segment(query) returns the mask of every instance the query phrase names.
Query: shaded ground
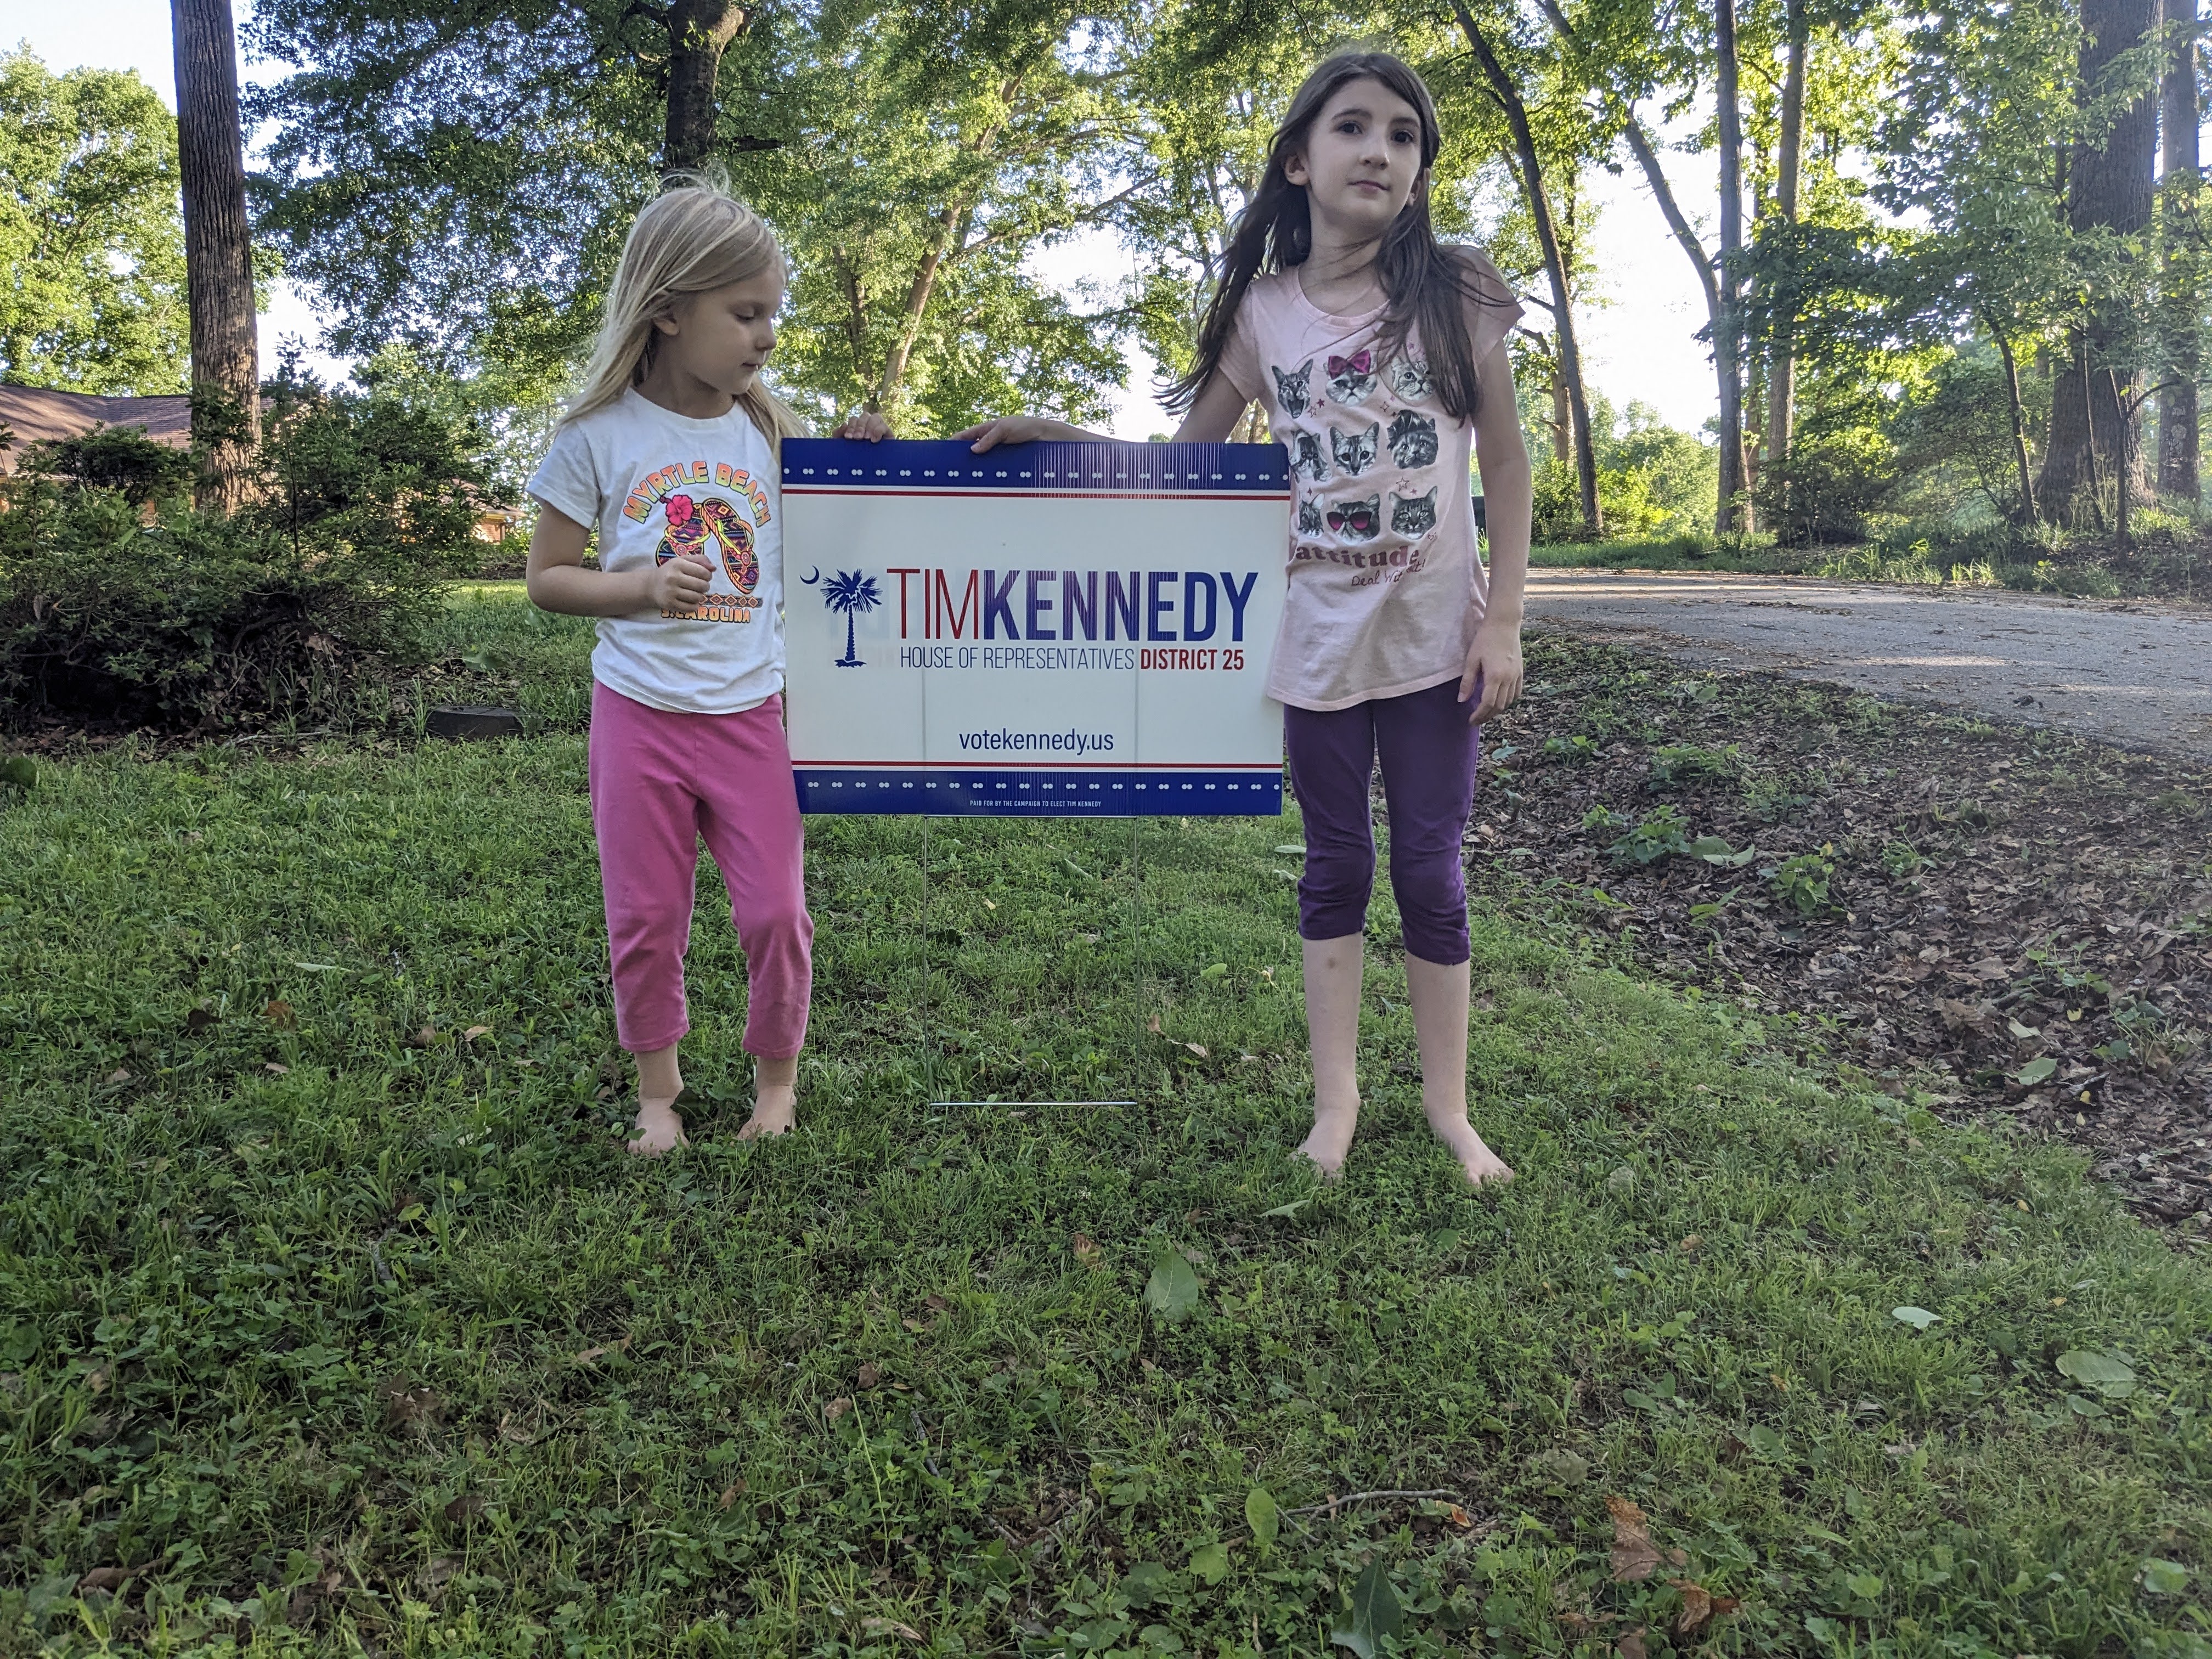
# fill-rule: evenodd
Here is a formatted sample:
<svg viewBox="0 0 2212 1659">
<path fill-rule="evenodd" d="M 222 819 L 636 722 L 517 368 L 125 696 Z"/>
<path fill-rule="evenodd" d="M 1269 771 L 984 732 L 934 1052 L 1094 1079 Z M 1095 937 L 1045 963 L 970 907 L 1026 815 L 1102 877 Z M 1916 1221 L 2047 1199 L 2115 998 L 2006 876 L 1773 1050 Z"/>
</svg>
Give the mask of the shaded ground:
<svg viewBox="0 0 2212 1659">
<path fill-rule="evenodd" d="M 1801 578 L 1539 569 L 1531 573 L 1528 607 L 1532 624 L 1658 649 L 1698 666 L 1774 669 L 1892 696 L 1954 706 L 2026 724 L 2057 726 L 2126 745 L 2212 761 L 2212 613 L 2138 602 L 2069 599 L 1982 588 L 1854 585 Z"/>
<path fill-rule="evenodd" d="M 2212 778 L 2184 763 L 2137 757 L 2051 730 L 2024 729 L 1914 709 L 1759 670 L 1686 674 L 1662 658 L 1553 635 L 1530 641 L 1528 696 L 1493 738 L 1471 840 L 1470 882 L 1510 906 L 1548 905 L 1564 919 L 1613 928 L 1651 966 L 1771 1012 L 1798 1011 L 1804 1036 L 1856 1060 L 1889 1091 L 1954 1111 L 1998 1115 L 2080 1144 L 2142 1215 L 2212 1225 Z"/>
</svg>

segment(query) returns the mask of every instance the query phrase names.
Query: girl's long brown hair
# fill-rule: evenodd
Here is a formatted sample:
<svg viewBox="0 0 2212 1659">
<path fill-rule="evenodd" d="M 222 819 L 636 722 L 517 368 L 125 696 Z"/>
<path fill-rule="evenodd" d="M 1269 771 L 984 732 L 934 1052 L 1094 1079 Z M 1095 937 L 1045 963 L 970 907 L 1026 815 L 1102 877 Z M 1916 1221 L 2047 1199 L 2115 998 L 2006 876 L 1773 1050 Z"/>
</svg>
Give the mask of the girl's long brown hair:
<svg viewBox="0 0 2212 1659">
<path fill-rule="evenodd" d="M 1291 270 L 1308 259 L 1313 246 L 1308 190 L 1287 179 L 1286 161 L 1302 152 L 1314 125 L 1334 95 L 1350 81 L 1375 78 L 1417 111 L 1420 125 L 1421 173 L 1413 194 L 1384 235 L 1375 262 L 1387 301 L 1379 345 L 1383 357 L 1401 350 L 1417 330 L 1440 401 L 1455 419 L 1473 420 L 1482 398 L 1465 306 L 1510 304 L 1510 299 L 1485 292 L 1476 264 L 1437 241 L 1430 216 L 1427 174 L 1440 149 L 1440 129 L 1432 96 L 1420 76 L 1393 53 L 1357 50 L 1332 56 L 1318 65 L 1300 86 L 1272 140 L 1262 181 L 1237 219 L 1200 327 L 1195 361 L 1189 371 L 1166 387 L 1161 402 L 1173 412 L 1187 410 L 1217 370 L 1233 331 L 1237 313 L 1255 274 Z"/>
</svg>

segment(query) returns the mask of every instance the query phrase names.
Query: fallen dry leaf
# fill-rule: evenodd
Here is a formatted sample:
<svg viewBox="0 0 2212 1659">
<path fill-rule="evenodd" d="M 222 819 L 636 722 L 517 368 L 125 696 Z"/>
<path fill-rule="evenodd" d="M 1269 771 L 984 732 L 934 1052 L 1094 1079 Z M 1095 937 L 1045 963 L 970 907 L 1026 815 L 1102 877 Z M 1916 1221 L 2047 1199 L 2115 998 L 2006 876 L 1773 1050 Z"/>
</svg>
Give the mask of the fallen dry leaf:
<svg viewBox="0 0 2212 1659">
<path fill-rule="evenodd" d="M 866 1362 L 859 1367 L 857 1376 L 857 1384 L 862 1390 L 872 1389 L 877 1387 L 881 1378 L 880 1367 L 873 1362 Z"/>
<path fill-rule="evenodd" d="M 1615 1651 L 1620 1659 L 1647 1659 L 1647 1650 L 1644 1638 L 1646 1630 L 1641 1626 L 1623 1634 L 1616 1642 Z"/>
<path fill-rule="evenodd" d="M 1200 1058 L 1209 1057 L 1209 1050 L 1203 1045 L 1194 1042 L 1187 1042 L 1183 1046 L 1190 1052 Z"/>
<path fill-rule="evenodd" d="M 441 1420 L 445 1408 L 443 1401 L 428 1388 L 412 1387 L 401 1382 L 386 1384 L 382 1391 L 386 1402 L 386 1424 L 388 1430 L 395 1431 L 411 1426 L 429 1427 Z"/>
<path fill-rule="evenodd" d="M 85 1379 L 88 1389 L 95 1396 L 105 1392 L 110 1382 L 110 1372 L 106 1367 L 89 1371 Z"/>
<path fill-rule="evenodd" d="M 127 1069 L 118 1067 L 104 1079 L 109 1085 L 117 1085 L 126 1084 L 131 1080 L 131 1075 Z"/>
<path fill-rule="evenodd" d="M 1160 1016 L 1155 1014 L 1149 1017 L 1146 1029 L 1152 1034 L 1162 1034 L 1162 1023 Z"/>
<path fill-rule="evenodd" d="M 574 1363 L 588 1364 L 598 1360 L 611 1352 L 626 1352 L 634 1339 L 629 1334 L 611 1344 L 590 1347 L 573 1356 Z"/>
<path fill-rule="evenodd" d="M 1086 1233 L 1078 1232 L 1073 1236 L 1073 1249 L 1077 1260 L 1087 1267 L 1097 1267 L 1102 1263 L 1103 1252 L 1095 1241 Z"/>
<path fill-rule="evenodd" d="M 289 1003 L 281 1000 L 270 1000 L 264 1004 L 264 1016 L 278 1027 L 289 1029 L 296 1024 L 294 1011 Z"/>
<path fill-rule="evenodd" d="M 410 1041 L 413 1046 L 428 1048 L 436 1042 L 440 1035 L 434 1026 L 427 1024 L 417 1030 Z"/>
<path fill-rule="evenodd" d="M 723 1510 L 729 1510 L 739 1496 L 743 1494 L 746 1487 L 745 1480 L 741 1477 L 726 1487 L 720 1497 L 719 1508 Z"/>
<path fill-rule="evenodd" d="M 925 1639 L 920 1632 L 901 1622 L 877 1616 L 867 1616 L 861 1620 L 863 1631 L 871 1635 L 893 1635 L 910 1641 L 920 1642 Z"/>
<path fill-rule="evenodd" d="M 291 1068 L 281 1063 L 272 1061 L 266 1063 L 264 1069 L 273 1074 L 280 1076 L 288 1075 Z"/>
<path fill-rule="evenodd" d="M 478 1494 L 469 1493 L 458 1496 L 445 1506 L 444 1512 L 448 1522 L 457 1524 L 465 1524 L 483 1516 L 487 1509 L 486 1500 Z"/>
<path fill-rule="evenodd" d="M 1464 1508 L 1457 1504 L 1449 1504 L 1447 1509 L 1445 1518 L 1450 1525 L 1463 1530 L 1471 1528 L 1473 1524 L 1471 1518 Z"/>
<path fill-rule="evenodd" d="M 137 1575 L 138 1569 L 109 1565 L 92 1569 L 81 1576 L 76 1583 L 76 1593 L 81 1595 L 88 1593 L 101 1591 L 112 1592 Z"/>
<path fill-rule="evenodd" d="M 933 1294 L 925 1297 L 925 1306 L 933 1312 L 942 1313 L 950 1308 L 949 1301 L 942 1296 Z"/>
<path fill-rule="evenodd" d="M 1609 1495 L 1603 1500 L 1614 1524 L 1614 1539 L 1610 1553 L 1611 1577 L 1617 1583 L 1641 1581 L 1650 1577 L 1662 1562 L 1660 1553 L 1650 1539 L 1646 1518 L 1640 1508 L 1630 1500 L 1616 1495 Z"/>
<path fill-rule="evenodd" d="M 1705 1589 L 1693 1581 L 1672 1578 L 1669 1583 L 1681 1595 L 1682 1604 L 1673 1622 L 1673 1633 L 1679 1638 L 1694 1638 L 1713 1615 L 1713 1599 Z"/>
<path fill-rule="evenodd" d="M 834 1424 L 852 1409 L 854 1401 L 848 1397 L 839 1396 L 830 1401 L 825 1408 L 826 1419 Z"/>
<path fill-rule="evenodd" d="M 908 1317 L 901 1319 L 901 1328 L 910 1333 L 921 1334 L 925 1328 L 920 1321 Z"/>
<path fill-rule="evenodd" d="M 475 1025 L 466 1029 L 463 1034 L 463 1041 L 472 1044 L 477 1037 L 490 1034 L 491 1028 L 485 1025 Z"/>
</svg>

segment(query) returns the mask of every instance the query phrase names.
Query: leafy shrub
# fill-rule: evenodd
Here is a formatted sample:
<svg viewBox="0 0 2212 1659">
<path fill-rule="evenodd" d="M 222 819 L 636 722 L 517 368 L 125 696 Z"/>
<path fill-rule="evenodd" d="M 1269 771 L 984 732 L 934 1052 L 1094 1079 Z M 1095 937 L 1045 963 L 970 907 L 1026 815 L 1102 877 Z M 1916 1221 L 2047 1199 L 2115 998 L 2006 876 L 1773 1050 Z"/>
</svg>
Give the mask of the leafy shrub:
<svg viewBox="0 0 2212 1659">
<path fill-rule="evenodd" d="M 143 427 L 104 427 L 77 437 L 33 445 L 25 457 L 25 469 L 70 484 L 118 491 L 132 506 L 145 507 L 180 498 L 191 487 L 196 470 L 192 456 L 187 452 L 153 441 Z"/>
<path fill-rule="evenodd" d="M 95 724 L 210 730 L 329 712 L 377 659 L 405 650 L 441 604 L 440 583 L 476 555 L 471 538 L 482 476 L 467 428 L 391 396 L 328 391 L 307 380 L 285 380 L 271 386 L 256 498 L 234 518 L 196 512 L 174 498 L 157 501 L 147 523 L 135 485 L 38 468 L 9 481 L 0 521 L 0 691 L 18 711 L 43 710 Z"/>
</svg>

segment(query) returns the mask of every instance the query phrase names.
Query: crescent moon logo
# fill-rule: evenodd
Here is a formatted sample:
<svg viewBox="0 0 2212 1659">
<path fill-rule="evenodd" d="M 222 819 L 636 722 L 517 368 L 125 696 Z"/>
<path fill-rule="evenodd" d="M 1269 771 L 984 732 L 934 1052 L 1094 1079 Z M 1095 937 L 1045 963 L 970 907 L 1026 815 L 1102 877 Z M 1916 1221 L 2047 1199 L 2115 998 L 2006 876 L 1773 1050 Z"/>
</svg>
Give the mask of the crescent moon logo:
<svg viewBox="0 0 2212 1659">
<path fill-rule="evenodd" d="M 817 566 L 812 575 L 801 579 L 802 585 L 814 586 L 820 580 L 819 569 Z"/>
</svg>

